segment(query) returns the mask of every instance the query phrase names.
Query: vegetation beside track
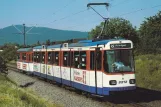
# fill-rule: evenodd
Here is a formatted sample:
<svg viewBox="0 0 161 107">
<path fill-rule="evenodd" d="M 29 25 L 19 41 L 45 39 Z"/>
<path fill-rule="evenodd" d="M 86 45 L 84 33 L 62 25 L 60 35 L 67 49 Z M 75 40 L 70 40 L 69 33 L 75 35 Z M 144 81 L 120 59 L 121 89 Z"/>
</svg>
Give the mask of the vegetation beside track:
<svg viewBox="0 0 161 107">
<path fill-rule="evenodd" d="M 56 107 L 59 105 L 56 105 L 46 101 L 46 100 L 41 98 L 32 92 L 31 90 L 19 88 L 16 84 L 5 76 L 4 77 L 1 73 L 0 76 L 0 107 Z"/>
<path fill-rule="evenodd" d="M 140 55 L 135 57 L 136 78 L 137 86 L 150 89 L 161 91 L 161 81 L 160 83 L 161 79 L 161 55 L 159 54 L 155 55 L 151 54 L 147 55 Z"/>
</svg>

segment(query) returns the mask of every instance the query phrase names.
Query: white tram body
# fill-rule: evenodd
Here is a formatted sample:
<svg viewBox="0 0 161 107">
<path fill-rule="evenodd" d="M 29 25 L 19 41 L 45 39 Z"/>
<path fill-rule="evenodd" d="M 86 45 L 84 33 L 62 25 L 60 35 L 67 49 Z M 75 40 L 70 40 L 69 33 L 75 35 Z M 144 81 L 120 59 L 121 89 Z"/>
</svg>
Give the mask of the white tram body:
<svg viewBox="0 0 161 107">
<path fill-rule="evenodd" d="M 122 91 L 133 90 L 136 88 L 135 81 L 134 62 L 132 50 L 133 48 L 133 44 L 130 40 L 118 39 L 113 39 L 111 40 L 106 40 L 96 41 L 88 40 L 80 41 L 77 43 L 73 43 L 69 44 L 67 43 L 56 45 L 48 46 L 42 45 L 44 46 L 38 46 L 33 48 L 33 60 L 32 65 L 33 69 L 33 74 L 53 81 L 73 87 L 80 90 L 88 92 L 93 94 L 104 95 L 109 95 L 113 91 Z M 19 64 L 23 65 L 23 62 L 16 62 Z M 28 71 L 28 69 L 25 70 Z"/>
</svg>

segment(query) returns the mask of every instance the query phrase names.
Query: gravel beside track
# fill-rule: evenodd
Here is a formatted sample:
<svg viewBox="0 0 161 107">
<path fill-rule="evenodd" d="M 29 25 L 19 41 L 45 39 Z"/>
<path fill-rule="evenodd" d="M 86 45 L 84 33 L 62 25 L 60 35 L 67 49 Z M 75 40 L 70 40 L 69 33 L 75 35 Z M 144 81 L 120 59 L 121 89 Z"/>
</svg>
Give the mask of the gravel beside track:
<svg viewBox="0 0 161 107">
<path fill-rule="evenodd" d="M 9 71 L 8 77 L 12 80 L 16 82 L 19 85 L 26 85 L 24 84 L 33 82 L 35 83 L 27 87 L 31 89 L 42 97 L 54 103 L 62 105 L 65 107 L 104 107 L 108 105 L 106 105 L 98 101 L 95 101 L 90 98 L 86 98 L 86 97 L 82 95 L 78 95 L 76 92 L 68 90 L 64 88 L 58 87 L 58 85 L 54 85 L 38 79 L 36 78 L 31 77 L 24 74 L 19 73 L 17 72 Z M 108 107 L 110 107 L 110 105 L 108 106 Z"/>
<path fill-rule="evenodd" d="M 86 96 L 79 93 L 69 88 L 59 87 L 58 85 L 49 83 L 50 82 L 44 82 L 46 81 L 36 78 L 38 77 L 33 77 L 17 72 L 9 70 L 9 72 L 8 77 L 12 80 L 16 82 L 19 86 L 23 86 L 33 90 L 33 91 L 41 97 L 46 99 L 51 102 L 61 105 L 62 105 L 65 107 L 161 107 L 161 92 L 157 92 L 145 89 L 139 89 L 135 92 L 130 95 L 115 95 L 118 97 L 106 97 L 103 99 L 97 97 L 87 98 Z M 148 93 L 150 92 L 151 94 Z"/>
</svg>

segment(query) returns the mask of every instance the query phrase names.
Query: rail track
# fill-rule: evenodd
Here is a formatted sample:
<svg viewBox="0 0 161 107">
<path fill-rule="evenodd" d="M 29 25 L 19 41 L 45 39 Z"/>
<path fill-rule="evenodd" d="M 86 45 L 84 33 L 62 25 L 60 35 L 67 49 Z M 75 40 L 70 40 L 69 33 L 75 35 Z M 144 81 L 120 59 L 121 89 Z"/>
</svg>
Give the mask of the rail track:
<svg viewBox="0 0 161 107">
<path fill-rule="evenodd" d="M 7 65 L 7 67 L 9 70 L 18 71 L 16 67 L 13 65 Z"/>
<path fill-rule="evenodd" d="M 117 98 L 113 97 L 112 96 L 112 100 L 110 96 L 101 98 L 99 97 L 94 96 L 90 95 L 92 96 L 88 96 L 89 99 L 89 97 L 93 100 L 94 100 L 98 101 L 102 103 L 102 102 L 106 104 L 105 105 L 110 103 L 110 105 L 112 105 L 114 107 L 124 107 L 126 104 L 126 106 L 135 107 L 153 107 L 148 104 L 142 104 L 139 102 L 138 101 L 136 102 L 134 99 L 134 101 L 130 99 L 128 101 L 127 97 L 126 99 L 122 98 L 118 97 L 120 98 L 116 97 Z M 8 69 L 14 71 L 15 71 L 22 74 L 24 72 L 18 72 L 18 71 L 15 65 L 7 65 Z M 148 95 L 150 94 L 147 92 L 142 91 L 141 93 L 144 93 L 145 95 L 149 94 Z M 38 78 L 36 77 L 31 77 L 34 78 Z M 67 87 L 66 89 L 68 89 Z M 157 107 L 156 105 L 155 107 Z M 137 98 L 136 99 L 137 100 Z"/>
</svg>

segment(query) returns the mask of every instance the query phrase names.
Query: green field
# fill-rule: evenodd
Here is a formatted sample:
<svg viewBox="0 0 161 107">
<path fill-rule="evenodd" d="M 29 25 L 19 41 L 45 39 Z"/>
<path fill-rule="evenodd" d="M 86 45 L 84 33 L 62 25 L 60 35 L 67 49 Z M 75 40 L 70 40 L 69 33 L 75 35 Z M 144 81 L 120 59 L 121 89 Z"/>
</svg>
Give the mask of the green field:
<svg viewBox="0 0 161 107">
<path fill-rule="evenodd" d="M 46 101 L 35 94 L 31 91 L 27 89 L 24 89 L 20 88 L 13 82 L 4 76 L 0 74 L 0 107 L 55 107 L 59 106 Z"/>
</svg>

